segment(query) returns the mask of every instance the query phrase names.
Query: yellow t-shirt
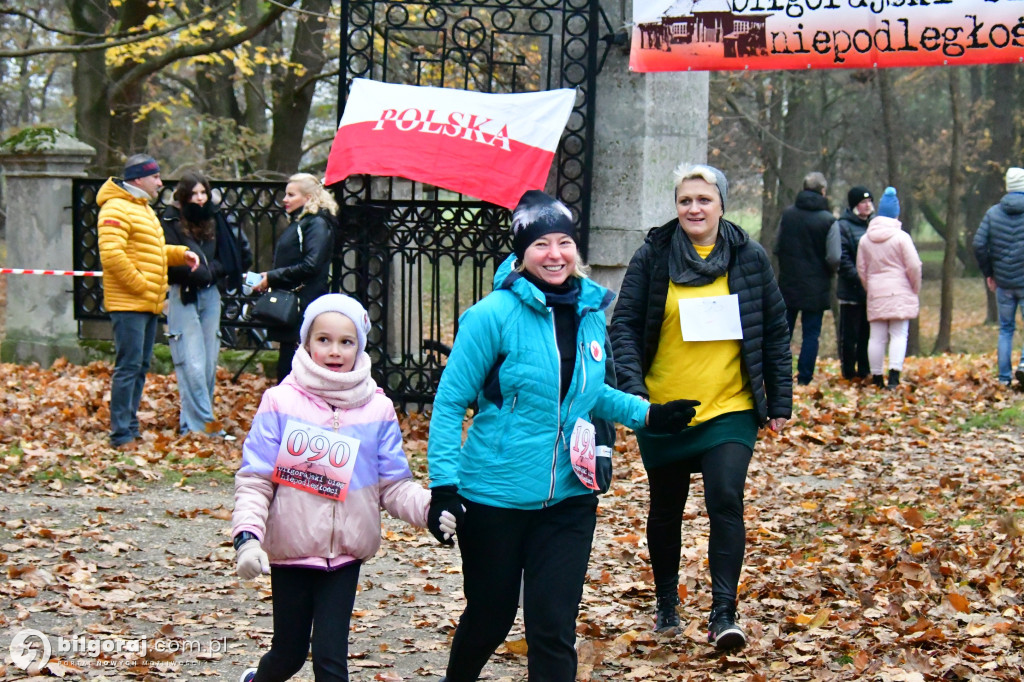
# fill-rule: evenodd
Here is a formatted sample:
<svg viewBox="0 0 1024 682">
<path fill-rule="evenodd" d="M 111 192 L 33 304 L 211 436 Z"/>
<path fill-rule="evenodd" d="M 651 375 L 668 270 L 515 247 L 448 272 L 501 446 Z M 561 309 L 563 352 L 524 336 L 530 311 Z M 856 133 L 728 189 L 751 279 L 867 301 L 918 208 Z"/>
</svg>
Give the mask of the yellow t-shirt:
<svg viewBox="0 0 1024 682">
<path fill-rule="evenodd" d="M 741 340 L 727 340 L 686 342 L 682 337 L 678 301 L 682 299 L 729 295 L 728 278 L 724 275 L 709 284 L 699 287 L 681 286 L 670 281 L 657 351 L 645 381 L 651 401 L 659 403 L 682 398 L 687 398 L 701 401 L 692 424 L 699 424 L 726 413 L 754 409 L 754 401 L 749 385 L 749 378 L 741 360 Z M 694 246 L 699 256 L 707 258 L 714 246 Z"/>
</svg>

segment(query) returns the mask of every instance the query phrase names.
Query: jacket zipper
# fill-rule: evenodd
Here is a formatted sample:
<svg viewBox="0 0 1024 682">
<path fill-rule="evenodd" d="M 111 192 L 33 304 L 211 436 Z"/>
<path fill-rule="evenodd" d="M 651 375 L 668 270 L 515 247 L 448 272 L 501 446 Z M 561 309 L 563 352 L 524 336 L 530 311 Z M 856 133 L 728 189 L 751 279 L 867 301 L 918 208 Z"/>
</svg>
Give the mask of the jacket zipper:
<svg viewBox="0 0 1024 682">
<path fill-rule="evenodd" d="M 329 546 L 329 560 L 333 559 L 335 555 L 334 546 L 334 541 L 336 532 L 336 516 L 338 507 L 338 503 L 336 501 L 332 506 L 332 517 L 331 532 Z M 337 433 L 340 427 L 338 412 L 338 408 L 332 406 L 332 430 Z"/>
<path fill-rule="evenodd" d="M 560 410 L 561 382 L 560 361 L 553 309 L 547 308 L 551 325 L 552 338 L 554 342 L 554 347 L 556 363 L 557 388 L 556 397 L 556 422 L 557 426 L 556 435 L 553 445 L 553 450 L 551 459 L 549 493 L 548 497 L 543 506 L 546 508 L 554 496 L 556 480 L 556 474 L 558 450 L 561 439 L 562 422 Z"/>
</svg>

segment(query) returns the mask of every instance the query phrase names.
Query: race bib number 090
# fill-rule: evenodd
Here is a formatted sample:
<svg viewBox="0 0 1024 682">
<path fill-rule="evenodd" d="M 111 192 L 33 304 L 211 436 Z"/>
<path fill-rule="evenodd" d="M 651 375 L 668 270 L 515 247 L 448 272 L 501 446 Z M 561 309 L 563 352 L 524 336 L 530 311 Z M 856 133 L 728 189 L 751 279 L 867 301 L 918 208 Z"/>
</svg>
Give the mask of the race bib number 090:
<svg viewBox="0 0 1024 682">
<path fill-rule="evenodd" d="M 344 502 L 349 488 L 359 446 L 359 440 L 290 419 L 286 425 L 271 479 L 273 482 Z"/>
</svg>

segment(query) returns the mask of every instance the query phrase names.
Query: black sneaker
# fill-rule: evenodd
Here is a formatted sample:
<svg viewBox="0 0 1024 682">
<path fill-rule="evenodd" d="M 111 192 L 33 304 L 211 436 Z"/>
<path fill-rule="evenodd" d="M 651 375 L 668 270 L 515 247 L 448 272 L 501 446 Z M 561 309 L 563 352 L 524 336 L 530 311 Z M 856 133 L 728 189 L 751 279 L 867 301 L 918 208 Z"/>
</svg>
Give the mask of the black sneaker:
<svg viewBox="0 0 1024 682">
<path fill-rule="evenodd" d="M 1015 377 L 1020 385 L 1024 386 L 1024 364 L 1020 364 L 1015 371 Z"/>
<path fill-rule="evenodd" d="M 735 607 L 731 605 L 723 605 L 713 608 L 710 616 L 708 630 L 708 642 L 719 651 L 727 651 L 739 649 L 746 645 L 747 639 L 745 634 L 735 621 Z"/>
<path fill-rule="evenodd" d="M 657 598 L 655 632 L 666 632 L 679 627 L 680 621 L 676 608 L 679 603 L 678 594 L 674 592 L 670 594 L 660 595 Z"/>
</svg>

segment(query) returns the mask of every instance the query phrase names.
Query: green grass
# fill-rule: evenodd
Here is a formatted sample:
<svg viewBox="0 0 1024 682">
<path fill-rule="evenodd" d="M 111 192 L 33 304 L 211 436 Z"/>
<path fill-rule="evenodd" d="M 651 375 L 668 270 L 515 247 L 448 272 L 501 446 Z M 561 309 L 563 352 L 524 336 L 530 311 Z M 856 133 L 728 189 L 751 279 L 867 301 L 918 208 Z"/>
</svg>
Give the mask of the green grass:
<svg viewBox="0 0 1024 682">
<path fill-rule="evenodd" d="M 977 413 L 961 425 L 963 430 L 969 430 L 981 428 L 988 429 L 1000 429 L 1008 426 L 1019 427 L 1024 427 L 1024 404 L 1020 403 L 994 411 Z"/>
</svg>

